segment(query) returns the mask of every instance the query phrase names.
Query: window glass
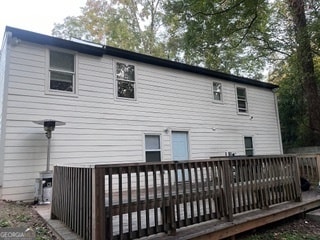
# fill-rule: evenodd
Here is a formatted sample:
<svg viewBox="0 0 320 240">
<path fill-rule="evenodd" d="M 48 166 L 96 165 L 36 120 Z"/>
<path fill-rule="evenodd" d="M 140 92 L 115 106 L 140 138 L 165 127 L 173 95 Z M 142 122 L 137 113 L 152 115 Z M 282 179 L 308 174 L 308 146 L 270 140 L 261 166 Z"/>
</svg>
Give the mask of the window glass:
<svg viewBox="0 0 320 240">
<path fill-rule="evenodd" d="M 148 151 L 150 152 L 146 152 L 146 162 L 160 162 L 161 160 L 161 152 L 159 151 Z"/>
<path fill-rule="evenodd" d="M 117 97 L 126 98 L 135 98 L 135 67 L 132 65 L 127 65 L 123 63 L 117 63 L 116 66 L 116 71 L 117 91 Z"/>
<path fill-rule="evenodd" d="M 161 150 L 160 139 L 160 135 L 146 135 L 145 138 L 145 152 L 146 162 L 157 162 L 161 161 Z"/>
<path fill-rule="evenodd" d="M 160 149 L 160 137 L 157 135 L 148 135 L 144 136 L 146 137 L 146 149 Z"/>
<path fill-rule="evenodd" d="M 118 97 L 129 98 L 134 98 L 134 83 L 132 82 L 122 81 L 118 81 Z"/>
<path fill-rule="evenodd" d="M 221 83 L 213 82 L 213 97 L 215 101 L 222 101 L 222 87 Z"/>
<path fill-rule="evenodd" d="M 68 91 L 72 92 L 73 90 L 73 74 L 64 73 L 54 72 L 50 72 L 50 80 L 51 78 L 50 85 L 50 89 L 66 91 Z"/>
<path fill-rule="evenodd" d="M 51 90 L 56 90 L 70 92 L 74 92 L 75 79 L 74 64 L 75 64 L 74 55 L 67 53 L 54 51 L 50 51 L 50 66 L 49 72 L 50 78 L 50 82 L 49 86 Z"/>
<path fill-rule="evenodd" d="M 237 98 L 238 112 L 244 113 L 248 112 L 247 106 L 247 102 L 246 89 L 244 88 L 237 88 Z"/>
<path fill-rule="evenodd" d="M 244 137 L 245 147 L 245 152 L 247 156 L 253 156 L 253 144 L 252 137 Z"/>
<path fill-rule="evenodd" d="M 50 54 L 50 68 L 55 69 L 63 70 L 67 71 L 74 72 L 74 55 L 71 54 L 54 51 L 51 51 Z"/>
</svg>

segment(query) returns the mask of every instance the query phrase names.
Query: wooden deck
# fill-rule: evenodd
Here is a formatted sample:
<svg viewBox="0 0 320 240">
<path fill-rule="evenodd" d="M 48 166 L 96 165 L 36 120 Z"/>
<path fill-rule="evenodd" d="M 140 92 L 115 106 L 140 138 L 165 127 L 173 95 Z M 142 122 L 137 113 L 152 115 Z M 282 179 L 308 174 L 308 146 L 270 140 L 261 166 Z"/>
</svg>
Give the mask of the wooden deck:
<svg viewBox="0 0 320 240">
<path fill-rule="evenodd" d="M 298 214 L 303 214 L 309 211 L 320 207 L 320 190 L 316 189 L 302 193 L 302 202 L 286 202 L 278 204 L 266 209 L 258 209 L 243 213 L 235 214 L 232 222 L 220 220 L 215 220 L 193 225 L 188 227 L 182 228 L 177 231 L 175 236 L 169 236 L 165 234 L 160 234 L 140 239 L 156 240 L 160 240 L 164 239 L 169 240 L 185 240 L 189 239 L 200 240 L 216 240 L 234 236 L 240 233 L 260 227 Z"/>
<path fill-rule="evenodd" d="M 219 239 L 237 234 L 252 228 L 315 208 L 319 206 L 318 192 L 301 193 L 300 184 L 300 174 L 301 168 L 306 169 L 319 165 L 319 157 L 311 157 L 299 159 L 294 155 L 280 155 L 278 156 L 265 156 L 221 158 L 180 162 L 140 163 L 130 164 L 98 165 L 87 168 L 56 166 L 54 170 L 53 195 L 51 217 L 62 221 L 84 239 L 95 240 L 108 239 L 112 240 L 123 239 L 153 238 L 184 239 L 198 238 Z M 312 173 L 315 178 L 320 175 L 317 167 Z"/>
<path fill-rule="evenodd" d="M 232 223 L 221 220 L 215 220 L 179 229 L 175 236 L 169 236 L 166 234 L 159 234 L 152 236 L 141 238 L 142 240 L 146 239 L 151 240 L 180 240 L 185 239 L 205 240 L 220 239 L 233 236 L 240 233 L 271 223 L 278 221 L 297 214 L 301 214 L 316 208 L 320 208 L 320 189 L 316 189 L 302 193 L 302 202 L 287 202 L 271 207 L 268 209 L 258 210 L 254 210 L 250 212 L 235 215 Z M 38 213 L 47 223 L 51 229 L 57 235 L 63 240 L 69 240 L 82 239 L 72 231 L 70 228 L 60 221 L 50 219 L 50 205 L 42 205 L 35 208 Z"/>
</svg>

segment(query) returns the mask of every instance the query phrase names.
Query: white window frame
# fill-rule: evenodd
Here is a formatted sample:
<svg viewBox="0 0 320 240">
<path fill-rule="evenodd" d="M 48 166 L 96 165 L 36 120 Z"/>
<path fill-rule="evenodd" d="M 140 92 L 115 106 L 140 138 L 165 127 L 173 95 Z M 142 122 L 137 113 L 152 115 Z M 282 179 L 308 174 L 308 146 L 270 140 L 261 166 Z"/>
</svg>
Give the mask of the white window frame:
<svg viewBox="0 0 320 240">
<path fill-rule="evenodd" d="M 147 154 L 145 153 L 150 152 L 160 152 L 160 161 L 158 162 L 161 162 L 163 158 L 162 155 L 162 135 L 159 133 L 148 133 L 144 134 L 144 156 L 145 162 L 153 162 L 151 161 L 147 161 L 147 156 L 146 156 Z M 147 149 L 146 146 L 146 137 L 149 136 L 155 136 L 159 137 L 159 142 L 160 148 L 158 149 Z"/>
<path fill-rule="evenodd" d="M 115 59 L 114 62 L 113 66 L 114 72 L 114 89 L 115 99 L 119 100 L 132 101 L 136 101 L 137 99 L 137 68 L 136 64 L 123 60 L 119 59 Z M 130 80 L 126 80 L 120 79 L 117 78 L 117 65 L 118 63 L 127 65 L 131 65 L 134 66 L 134 81 Z M 118 96 L 118 81 L 125 81 L 134 83 L 134 98 L 130 98 Z"/>
<path fill-rule="evenodd" d="M 213 81 L 212 84 L 212 90 L 213 98 L 213 102 L 222 103 L 223 101 L 223 88 L 222 83 L 217 81 Z M 220 95 L 220 100 L 215 99 L 215 93 L 219 93 Z M 220 92 L 216 91 L 215 89 L 215 85 L 220 85 Z"/>
<path fill-rule="evenodd" d="M 247 115 L 249 114 L 248 103 L 248 99 L 247 88 L 238 86 L 237 85 L 235 90 L 236 96 L 237 113 L 240 114 Z M 245 99 L 239 99 L 238 93 L 238 89 L 244 89 L 245 91 Z M 244 110 L 246 111 L 240 111 L 240 109 L 244 109 L 239 107 L 239 101 L 244 101 L 245 103 L 245 108 Z"/>
<path fill-rule="evenodd" d="M 254 156 L 255 153 L 254 148 L 254 140 L 253 136 L 247 136 L 247 135 L 243 137 L 244 145 L 245 152 L 245 156 Z M 247 138 L 250 138 L 251 139 L 252 147 L 253 148 L 247 148 L 245 139 Z M 252 151 L 252 155 L 248 155 L 247 152 L 248 151 Z"/>
<path fill-rule="evenodd" d="M 73 97 L 77 97 L 78 95 L 78 76 L 77 71 L 78 73 L 78 56 L 76 52 L 72 51 L 64 50 L 60 49 L 50 48 L 51 49 L 47 49 L 46 66 L 47 78 L 45 84 L 45 93 L 47 94 L 65 96 Z M 50 55 L 51 51 L 63 53 L 68 54 L 70 54 L 74 56 L 74 71 L 72 72 L 68 71 L 64 71 L 60 69 L 55 69 L 50 67 Z M 72 82 L 73 86 L 73 91 L 65 91 L 61 90 L 53 89 L 50 88 L 51 79 L 50 74 L 51 71 L 70 73 L 73 74 L 73 78 Z"/>
</svg>

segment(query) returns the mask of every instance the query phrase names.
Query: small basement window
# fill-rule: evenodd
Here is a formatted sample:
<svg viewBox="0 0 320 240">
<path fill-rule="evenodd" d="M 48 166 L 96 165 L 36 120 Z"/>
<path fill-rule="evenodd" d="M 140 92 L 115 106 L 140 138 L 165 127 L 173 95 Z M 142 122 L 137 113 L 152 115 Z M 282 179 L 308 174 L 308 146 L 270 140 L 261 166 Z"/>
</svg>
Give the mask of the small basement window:
<svg viewBox="0 0 320 240">
<path fill-rule="evenodd" d="M 213 82 L 213 100 L 216 101 L 222 101 L 222 84 L 218 82 Z"/>
<path fill-rule="evenodd" d="M 253 144 L 253 140 L 252 137 L 244 137 L 245 148 L 245 152 L 246 156 L 253 156 L 254 154 Z"/>
<path fill-rule="evenodd" d="M 49 68 L 50 80 L 49 89 L 52 90 L 62 91 L 67 92 L 71 92 L 75 93 L 75 57 L 73 54 L 62 52 L 54 51 L 50 51 L 50 60 Z"/>
<path fill-rule="evenodd" d="M 146 162 L 160 162 L 161 160 L 161 148 L 160 139 L 160 135 L 145 135 L 145 156 Z"/>
<path fill-rule="evenodd" d="M 117 62 L 116 65 L 116 79 L 117 93 L 117 97 L 120 98 L 135 99 L 135 83 L 136 85 L 135 78 L 135 66 L 133 65 L 126 65 L 125 63 L 121 63 Z"/>
<path fill-rule="evenodd" d="M 238 112 L 241 113 L 246 113 L 248 112 L 247 99 L 246 89 L 244 88 L 237 87 L 237 100 Z"/>
</svg>

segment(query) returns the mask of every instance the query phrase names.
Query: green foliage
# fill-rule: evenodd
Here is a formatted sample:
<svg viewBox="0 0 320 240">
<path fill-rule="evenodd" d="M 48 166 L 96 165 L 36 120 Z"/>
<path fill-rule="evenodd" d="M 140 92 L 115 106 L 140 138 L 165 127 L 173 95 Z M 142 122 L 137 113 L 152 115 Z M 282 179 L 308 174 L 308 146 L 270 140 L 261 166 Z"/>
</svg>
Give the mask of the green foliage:
<svg viewBox="0 0 320 240">
<path fill-rule="evenodd" d="M 239 75 L 244 75 L 261 78 L 261 69 L 263 69 L 267 60 L 268 50 L 260 47 L 268 26 L 269 17 L 271 13 L 271 9 L 266 0 L 249 0 L 245 1 L 241 0 L 231 1 L 209 0 L 200 1 L 188 0 L 173 0 L 166 4 L 166 9 L 168 18 L 176 17 L 175 28 L 180 34 L 184 56 L 184 61 L 190 64 L 198 65 L 203 64 L 205 67 Z"/>
<path fill-rule="evenodd" d="M 282 137 L 284 149 L 295 147 L 311 146 L 312 144 L 310 137 L 312 133 L 309 127 L 309 121 L 306 104 L 307 104 L 304 94 L 303 85 L 297 65 L 298 60 L 295 54 L 290 59 L 278 65 L 271 76 L 269 76 L 269 81 L 279 85 L 279 89 L 277 93 L 278 97 L 278 103 Z M 320 58 L 314 58 L 315 65 L 315 69 L 318 85 L 320 84 Z"/>
<path fill-rule="evenodd" d="M 10 225 L 9 221 L 5 219 L 0 219 L 0 228 L 9 227 Z"/>
<path fill-rule="evenodd" d="M 161 38 L 163 12 L 162 5 L 162 1 L 158 0 L 138 0 L 134 1 L 124 0 L 88 0 L 86 4 L 82 9 L 82 15 L 75 17 L 69 17 L 65 18 L 64 23 L 55 24 L 52 34 L 55 36 L 68 39 L 72 37 L 90 41 L 111 46 L 161 57 L 165 57 L 166 50 L 163 37 Z"/>
<path fill-rule="evenodd" d="M 17 216 L 16 219 L 17 221 L 22 222 L 28 222 L 30 220 L 30 216 L 28 216 L 24 214 L 21 214 Z"/>
</svg>

